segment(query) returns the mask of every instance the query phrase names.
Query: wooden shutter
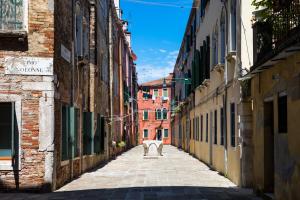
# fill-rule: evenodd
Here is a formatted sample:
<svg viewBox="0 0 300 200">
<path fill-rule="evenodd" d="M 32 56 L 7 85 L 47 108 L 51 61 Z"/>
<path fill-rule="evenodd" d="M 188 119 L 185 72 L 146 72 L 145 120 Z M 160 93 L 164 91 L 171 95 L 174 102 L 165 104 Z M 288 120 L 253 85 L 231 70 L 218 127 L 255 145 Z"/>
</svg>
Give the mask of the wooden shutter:
<svg viewBox="0 0 300 200">
<path fill-rule="evenodd" d="M 67 160 L 68 158 L 68 128 L 69 130 L 68 122 L 68 118 L 69 118 L 68 114 L 68 110 L 67 106 L 62 106 L 61 124 L 62 134 L 62 138 L 61 142 L 62 142 L 61 156 L 62 156 L 61 160 Z"/>
<path fill-rule="evenodd" d="M 83 151 L 84 155 L 88 155 L 92 154 L 93 150 L 93 127 L 94 117 L 93 113 L 89 112 L 84 112 L 83 126 L 83 131 L 82 129 L 83 135 Z"/>
<path fill-rule="evenodd" d="M 105 119 L 102 115 L 101 117 L 100 122 L 101 129 L 100 130 L 100 151 L 103 152 L 104 152 L 105 148 L 104 144 L 105 146 Z"/>
</svg>

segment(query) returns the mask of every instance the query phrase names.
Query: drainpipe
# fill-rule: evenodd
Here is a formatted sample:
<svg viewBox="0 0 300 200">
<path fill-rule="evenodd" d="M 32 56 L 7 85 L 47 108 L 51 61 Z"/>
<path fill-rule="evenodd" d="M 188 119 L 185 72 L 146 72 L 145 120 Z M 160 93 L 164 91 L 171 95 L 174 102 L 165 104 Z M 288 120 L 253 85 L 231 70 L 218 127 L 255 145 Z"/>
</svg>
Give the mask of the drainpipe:
<svg viewBox="0 0 300 200">
<path fill-rule="evenodd" d="M 109 58 L 109 74 L 110 79 L 109 84 L 109 89 L 110 95 L 109 93 L 110 109 L 110 133 L 108 139 L 108 157 L 110 154 L 110 152 L 109 152 L 111 144 L 112 141 L 111 141 L 113 134 L 113 113 L 114 115 L 113 106 L 113 50 L 112 25 L 112 17 L 113 11 L 112 13 L 113 5 L 112 0 L 110 0 L 109 4 L 108 21 L 108 31 L 109 41 L 108 39 L 109 45 L 109 52 L 108 50 Z"/>
<path fill-rule="evenodd" d="M 227 125 L 227 89 L 228 79 L 227 75 L 228 71 L 228 65 L 226 59 L 225 60 L 225 71 L 224 75 L 225 85 L 225 93 L 223 98 L 224 116 L 224 148 L 225 174 L 226 176 L 228 173 L 228 148 Z M 226 45 L 226 51 L 224 52 L 228 52 L 228 44 L 229 40 L 228 38 L 229 34 L 228 23 L 229 25 L 228 15 L 228 11 L 226 3 L 227 3 L 227 0 L 221 0 L 225 9 L 225 14 L 226 18 L 225 20 L 226 24 L 225 29 L 226 38 L 226 42 L 225 47 Z"/>
</svg>

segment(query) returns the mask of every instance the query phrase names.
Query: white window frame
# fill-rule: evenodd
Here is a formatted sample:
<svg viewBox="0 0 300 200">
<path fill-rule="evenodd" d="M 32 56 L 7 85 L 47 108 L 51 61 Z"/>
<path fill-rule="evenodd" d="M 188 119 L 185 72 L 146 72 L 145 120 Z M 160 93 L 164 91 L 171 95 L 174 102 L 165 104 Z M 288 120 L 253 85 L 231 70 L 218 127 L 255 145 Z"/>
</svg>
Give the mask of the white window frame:
<svg viewBox="0 0 300 200">
<path fill-rule="evenodd" d="M 162 129 L 164 130 L 163 134 L 163 138 L 169 138 L 169 129 Z M 168 137 L 165 137 L 165 130 L 168 130 Z"/>
<path fill-rule="evenodd" d="M 149 111 L 148 110 L 144 110 L 143 111 L 143 120 L 145 121 L 149 120 Z M 147 111 L 148 115 L 148 119 L 146 119 L 144 118 L 145 114 L 146 111 Z"/>
<path fill-rule="evenodd" d="M 16 95 L 8 95 L 10 96 L 0 94 L 0 101 L 1 103 L 10 102 L 14 102 L 15 104 L 15 108 L 17 124 L 19 132 L 19 138 L 18 145 L 19 143 L 18 154 L 18 162 L 19 160 L 18 166 L 18 170 L 20 170 L 22 169 L 21 162 L 21 145 L 22 127 L 22 99 L 20 96 Z M 0 171 L 13 171 L 12 160 L 0 160 Z"/>
<path fill-rule="evenodd" d="M 168 100 L 169 98 L 169 92 L 167 88 L 164 88 L 162 91 L 162 96 L 164 100 Z M 164 91 L 166 91 L 167 95 L 165 97 L 164 95 Z"/>
<path fill-rule="evenodd" d="M 143 138 L 149 138 L 149 129 L 143 129 Z M 148 137 L 145 137 L 145 130 L 147 130 Z"/>
<path fill-rule="evenodd" d="M 167 108 L 163 108 L 162 110 L 161 108 L 161 112 L 162 118 L 161 116 L 162 120 L 164 120 L 168 120 L 169 116 L 168 118 L 168 110 Z M 166 110 L 167 112 L 167 118 L 165 119 L 164 118 L 164 110 Z"/>
<path fill-rule="evenodd" d="M 159 89 L 153 89 L 153 96 L 154 98 L 159 97 Z M 155 94 L 156 90 L 157 92 L 157 97 Z"/>
<path fill-rule="evenodd" d="M 163 116 L 162 109 L 159 109 L 159 108 L 155 110 L 155 117 L 157 121 L 163 120 Z M 160 113 L 160 118 L 158 118 L 158 114 L 157 116 L 158 112 Z"/>
<path fill-rule="evenodd" d="M 28 14 L 29 6 L 29 0 L 23 0 L 23 22 L 22 29 L 18 30 L 12 30 L 12 32 L 20 32 L 24 31 L 26 32 L 30 31 L 28 29 L 28 24 L 29 12 Z M 2 30 L 0 30 L 0 32 L 4 32 L 8 30 L 4 29 Z"/>
</svg>

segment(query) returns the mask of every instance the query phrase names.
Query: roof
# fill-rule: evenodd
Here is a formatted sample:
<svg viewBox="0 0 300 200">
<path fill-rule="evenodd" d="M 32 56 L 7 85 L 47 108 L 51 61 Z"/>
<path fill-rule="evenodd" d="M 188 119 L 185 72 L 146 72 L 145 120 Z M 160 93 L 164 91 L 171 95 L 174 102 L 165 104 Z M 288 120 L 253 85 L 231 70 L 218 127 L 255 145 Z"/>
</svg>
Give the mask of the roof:
<svg viewBox="0 0 300 200">
<path fill-rule="evenodd" d="M 173 75 L 174 74 L 170 74 L 169 76 L 159 79 L 147 82 L 141 84 L 140 86 L 144 86 L 153 87 L 162 86 L 165 79 L 168 86 L 170 86 L 172 81 Z"/>
</svg>

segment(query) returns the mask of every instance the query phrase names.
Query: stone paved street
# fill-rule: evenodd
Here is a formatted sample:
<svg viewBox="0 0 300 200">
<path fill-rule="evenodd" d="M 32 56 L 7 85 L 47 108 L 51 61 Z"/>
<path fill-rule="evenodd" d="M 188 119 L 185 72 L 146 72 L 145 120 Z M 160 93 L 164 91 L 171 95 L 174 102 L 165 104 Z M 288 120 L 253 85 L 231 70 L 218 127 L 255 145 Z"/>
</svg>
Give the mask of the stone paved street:
<svg viewBox="0 0 300 200">
<path fill-rule="evenodd" d="M 37 200 L 86 199 L 111 199 L 115 200 L 119 199 L 134 200 L 154 200 L 158 199 L 165 200 L 171 199 L 182 200 L 194 199 L 203 200 L 224 200 L 222 199 L 250 200 L 259 199 L 252 194 L 252 190 L 238 188 L 230 181 L 216 172 L 211 170 L 204 164 L 199 161 L 188 154 L 171 146 L 164 146 L 163 153 L 164 157 L 158 157 L 154 156 L 146 158 L 142 157 L 143 151 L 141 145 L 123 154 L 103 167 L 91 172 L 85 174 L 65 186 L 54 193 L 44 194 L 6 194 L 0 193 L 0 200 L 9 200 L 13 199 L 20 200 L 26 199 Z"/>
</svg>

